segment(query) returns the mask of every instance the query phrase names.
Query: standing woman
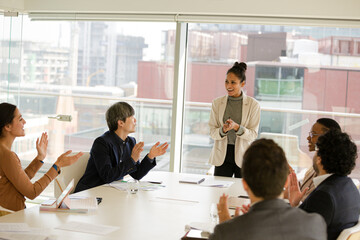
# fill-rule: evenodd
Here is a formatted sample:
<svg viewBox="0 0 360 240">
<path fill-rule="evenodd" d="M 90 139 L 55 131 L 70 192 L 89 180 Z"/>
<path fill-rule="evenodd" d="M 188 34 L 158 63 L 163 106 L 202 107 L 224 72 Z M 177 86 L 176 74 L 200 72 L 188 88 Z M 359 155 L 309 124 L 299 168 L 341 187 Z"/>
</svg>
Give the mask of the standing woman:
<svg viewBox="0 0 360 240">
<path fill-rule="evenodd" d="M 241 178 L 241 166 L 244 153 L 253 140 L 257 138 L 260 119 L 260 106 L 258 102 L 251 97 L 245 95 L 243 88 L 246 82 L 246 78 L 245 74 L 247 67 L 246 63 L 242 62 L 241 63 L 235 62 L 233 66 L 227 72 L 225 83 L 225 88 L 228 94 L 213 100 L 211 113 L 209 123 L 210 131 L 210 135 L 214 142 L 213 148 L 210 157 L 209 162 L 215 166 L 214 176 L 221 176 L 232 177 L 235 173 L 235 177 Z"/>
<path fill-rule="evenodd" d="M 14 105 L 7 103 L 1 103 L 0 106 L 0 187 L 0 209 L 3 210 L 17 211 L 25 208 L 25 197 L 32 199 L 36 198 L 48 185 L 51 181 L 57 177 L 60 172 L 61 167 L 69 166 L 77 161 L 83 154 L 82 152 L 72 156 L 68 156 L 72 151 L 68 151 L 58 157 L 57 161 L 54 164 L 39 180 L 33 183 L 30 181 L 43 164 L 43 160 L 45 159 L 48 142 L 48 138 L 47 133 L 43 133 L 40 139 L 37 139 L 36 143 L 37 155 L 25 170 L 22 169 L 20 160 L 15 152 L 11 151 L 12 145 L 16 137 L 21 137 L 25 136 L 24 126 L 26 122 L 23 118 L 18 108 Z"/>
</svg>

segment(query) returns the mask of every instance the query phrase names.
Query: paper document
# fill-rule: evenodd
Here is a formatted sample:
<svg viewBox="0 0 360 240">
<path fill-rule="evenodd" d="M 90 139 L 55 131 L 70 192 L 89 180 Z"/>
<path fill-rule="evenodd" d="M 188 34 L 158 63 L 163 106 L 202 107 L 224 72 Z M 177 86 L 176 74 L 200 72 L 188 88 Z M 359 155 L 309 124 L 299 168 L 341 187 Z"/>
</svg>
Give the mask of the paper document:
<svg viewBox="0 0 360 240">
<path fill-rule="evenodd" d="M 228 199 L 228 204 L 229 208 L 236 209 L 236 207 L 242 207 L 242 205 L 246 205 L 250 204 L 250 199 L 248 198 L 243 198 L 235 196 L 230 196 Z"/>
<path fill-rule="evenodd" d="M 212 233 L 214 229 L 214 223 L 210 222 L 191 222 L 191 223 L 185 226 L 185 231 L 189 231 L 191 229 L 197 229 L 205 232 Z"/>
<path fill-rule="evenodd" d="M 150 191 L 159 189 L 165 187 L 164 185 L 158 184 L 152 184 L 154 183 L 140 181 L 140 185 L 139 189 L 143 191 Z M 111 183 L 108 185 L 122 191 L 127 191 L 127 182 L 121 181 L 116 181 Z"/>
<path fill-rule="evenodd" d="M 45 235 L 40 235 L 29 233 L 12 233 L 6 232 L 8 233 L 2 232 L 4 233 L 0 233 L 0 239 L 13 240 L 46 240 L 49 238 Z"/>
<path fill-rule="evenodd" d="M 102 235 L 106 235 L 110 233 L 119 229 L 119 227 L 112 226 L 106 225 L 97 224 L 93 224 L 78 222 L 69 222 L 61 226 L 57 227 L 57 229 L 79 232 L 94 234 Z"/>
<path fill-rule="evenodd" d="M 150 199 L 150 201 L 162 203 L 160 204 L 164 204 L 182 205 L 187 205 L 189 206 L 198 204 L 199 202 L 195 200 L 190 199 L 186 199 L 173 197 L 156 197 L 152 199 Z"/>
<path fill-rule="evenodd" d="M 69 196 L 69 200 L 71 200 L 68 202 L 70 210 L 71 209 L 97 209 L 98 207 L 97 201 L 96 197 L 87 197 L 83 198 L 77 197 Z"/>
<path fill-rule="evenodd" d="M 0 223 L 0 232 L 26 232 L 30 231 L 28 224 L 24 223 Z"/>
<path fill-rule="evenodd" d="M 205 180 L 202 184 L 201 182 L 200 186 L 209 187 L 219 187 L 224 188 L 229 187 L 235 182 L 229 181 L 224 181 L 212 180 L 209 179 Z"/>
</svg>

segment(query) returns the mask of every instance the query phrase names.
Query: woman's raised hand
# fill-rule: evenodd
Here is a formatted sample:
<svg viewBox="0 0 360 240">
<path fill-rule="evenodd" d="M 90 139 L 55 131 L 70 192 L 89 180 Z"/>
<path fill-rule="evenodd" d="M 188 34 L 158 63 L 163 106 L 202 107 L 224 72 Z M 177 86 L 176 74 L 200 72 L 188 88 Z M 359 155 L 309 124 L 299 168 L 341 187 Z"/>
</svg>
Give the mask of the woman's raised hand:
<svg viewBox="0 0 360 240">
<path fill-rule="evenodd" d="M 43 132 L 40 138 L 41 139 L 37 138 L 36 145 L 37 153 L 38 151 L 37 159 L 42 161 L 43 160 L 45 159 L 47 152 L 48 140 L 48 136 L 46 132 Z"/>
<path fill-rule="evenodd" d="M 68 156 L 73 151 L 69 150 L 58 157 L 57 161 L 55 163 L 59 168 L 69 166 L 76 162 L 84 153 L 80 152 L 75 155 Z"/>
</svg>

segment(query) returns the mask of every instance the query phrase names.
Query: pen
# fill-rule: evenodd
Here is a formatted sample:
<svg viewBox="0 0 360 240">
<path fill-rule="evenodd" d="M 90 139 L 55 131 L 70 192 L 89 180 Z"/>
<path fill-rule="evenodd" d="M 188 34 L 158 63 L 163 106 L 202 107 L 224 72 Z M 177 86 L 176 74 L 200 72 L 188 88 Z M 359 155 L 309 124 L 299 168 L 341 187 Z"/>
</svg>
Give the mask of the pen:
<svg viewBox="0 0 360 240">
<path fill-rule="evenodd" d="M 149 183 L 156 184 L 162 184 L 162 181 L 148 181 Z"/>
<path fill-rule="evenodd" d="M 249 197 L 244 195 L 239 195 L 238 198 L 244 198 L 249 199 Z"/>
</svg>

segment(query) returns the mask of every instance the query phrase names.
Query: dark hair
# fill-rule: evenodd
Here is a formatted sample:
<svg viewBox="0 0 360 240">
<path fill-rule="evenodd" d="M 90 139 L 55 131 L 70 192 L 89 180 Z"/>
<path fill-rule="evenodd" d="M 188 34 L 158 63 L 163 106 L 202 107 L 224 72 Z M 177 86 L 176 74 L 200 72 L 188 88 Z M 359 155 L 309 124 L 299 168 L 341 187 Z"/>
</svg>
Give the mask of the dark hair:
<svg viewBox="0 0 360 240">
<path fill-rule="evenodd" d="M 316 145 L 318 149 L 317 154 L 321 159 L 321 162 L 325 171 L 328 173 L 333 173 L 338 175 L 345 176 L 349 175 L 355 166 L 357 155 L 357 147 L 355 143 L 351 139 L 349 135 L 337 129 L 331 129 L 326 133 L 318 138 Z"/>
<path fill-rule="evenodd" d="M 106 119 L 108 127 L 110 131 L 116 131 L 118 128 L 118 120 L 120 120 L 124 122 L 127 120 L 125 119 L 132 116 L 136 113 L 135 112 L 132 106 L 125 102 L 118 102 L 109 107 L 109 108 L 106 113 Z"/>
<path fill-rule="evenodd" d="M 261 139 L 254 141 L 246 151 L 243 158 L 242 169 L 242 176 L 255 196 L 267 199 L 273 199 L 278 197 L 283 190 L 289 171 L 288 165 L 285 154 L 282 148 L 270 139 Z"/>
<path fill-rule="evenodd" d="M 227 71 L 227 74 L 232 73 L 236 75 L 239 80 L 240 78 L 240 82 L 246 81 L 246 77 L 245 73 L 247 69 L 247 67 L 246 63 L 242 62 L 238 63 L 239 62 L 235 62 L 233 66 Z"/>
<path fill-rule="evenodd" d="M 14 118 L 14 114 L 17 107 L 15 105 L 8 103 L 4 102 L 0 104 L 0 138 L 2 135 L 2 131 L 3 129 L 6 125 L 11 123 Z"/>
<path fill-rule="evenodd" d="M 326 128 L 328 129 L 321 129 L 325 132 L 331 129 L 336 129 L 341 131 L 341 127 L 340 126 L 334 119 L 328 118 L 321 118 L 316 121 L 316 122 L 320 124 Z"/>
</svg>

